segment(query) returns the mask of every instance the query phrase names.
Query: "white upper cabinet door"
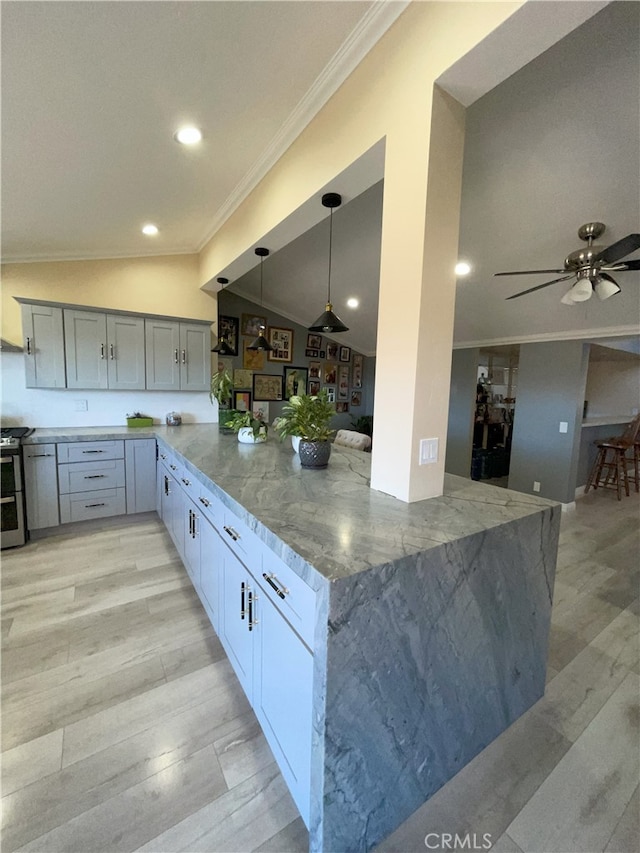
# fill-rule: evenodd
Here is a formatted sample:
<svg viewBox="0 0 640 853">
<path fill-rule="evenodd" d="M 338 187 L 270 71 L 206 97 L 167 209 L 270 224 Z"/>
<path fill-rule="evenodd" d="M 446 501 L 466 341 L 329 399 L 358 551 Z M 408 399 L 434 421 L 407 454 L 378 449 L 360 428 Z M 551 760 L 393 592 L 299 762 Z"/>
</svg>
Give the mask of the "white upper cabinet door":
<svg viewBox="0 0 640 853">
<path fill-rule="evenodd" d="M 146 319 L 145 324 L 146 354 L 146 386 L 148 390 L 180 390 L 180 326 L 178 322 L 166 320 Z"/>
<path fill-rule="evenodd" d="M 101 313 L 64 309 L 64 324 L 67 378 L 67 387 L 82 389 L 107 389 L 108 383 L 106 315 Z"/>
<path fill-rule="evenodd" d="M 190 391 L 209 391 L 211 378 L 211 340 L 210 327 L 202 324 L 194 324 L 180 323 L 180 348 L 181 390 Z"/>
<path fill-rule="evenodd" d="M 62 309 L 56 307 L 25 304 L 21 304 L 24 344 L 26 381 L 26 388 L 65 388 L 66 384 Z"/>
<path fill-rule="evenodd" d="M 145 337 L 144 318 L 111 314 L 107 314 L 107 345 L 108 385 L 109 389 L 126 390 L 145 390 Z"/>
</svg>

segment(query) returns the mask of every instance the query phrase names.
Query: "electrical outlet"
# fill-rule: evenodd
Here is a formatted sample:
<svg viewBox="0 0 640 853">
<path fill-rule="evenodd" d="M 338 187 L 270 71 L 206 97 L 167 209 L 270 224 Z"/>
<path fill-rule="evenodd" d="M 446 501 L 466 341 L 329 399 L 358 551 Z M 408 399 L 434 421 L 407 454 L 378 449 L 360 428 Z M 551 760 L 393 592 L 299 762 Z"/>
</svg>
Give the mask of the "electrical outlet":
<svg viewBox="0 0 640 853">
<path fill-rule="evenodd" d="M 438 438 L 433 438 L 429 439 L 421 439 L 420 444 L 419 463 L 420 465 L 436 463 L 438 458 Z"/>
<path fill-rule="evenodd" d="M 88 410 L 88 401 L 85 399 L 75 399 L 75 412 L 84 412 Z"/>
<path fill-rule="evenodd" d="M 533 491 L 536 492 L 540 492 L 541 487 L 541 483 L 537 481 L 534 481 L 533 484 Z"/>
<path fill-rule="evenodd" d="M 568 431 L 568 422 L 559 422 L 559 432 L 562 433 L 567 433 Z"/>
</svg>

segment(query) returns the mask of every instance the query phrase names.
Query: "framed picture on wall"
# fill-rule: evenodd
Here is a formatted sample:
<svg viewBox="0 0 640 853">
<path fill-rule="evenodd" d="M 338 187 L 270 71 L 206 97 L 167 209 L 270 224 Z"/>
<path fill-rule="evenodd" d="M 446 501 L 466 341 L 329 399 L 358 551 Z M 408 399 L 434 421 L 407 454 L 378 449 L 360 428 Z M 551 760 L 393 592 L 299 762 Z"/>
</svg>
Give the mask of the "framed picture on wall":
<svg viewBox="0 0 640 853">
<path fill-rule="evenodd" d="M 308 385 L 308 391 L 309 395 L 314 396 L 318 394 L 320 390 L 321 384 L 319 380 L 309 380 Z"/>
<path fill-rule="evenodd" d="M 318 358 L 319 356 L 319 350 L 317 349 L 311 349 L 307 348 L 306 350 L 305 348 L 305 356 L 309 358 Z"/>
<path fill-rule="evenodd" d="M 282 362 L 291 362 L 293 359 L 293 330 L 279 327 L 269 327 L 268 332 L 268 340 L 273 349 L 268 354 L 269 361 Z"/>
<path fill-rule="evenodd" d="M 351 357 L 351 348 L 346 346 L 340 346 L 339 358 L 340 362 L 349 362 Z"/>
<path fill-rule="evenodd" d="M 248 336 L 257 337 L 260 333 L 261 327 L 267 328 L 267 321 L 266 317 L 242 313 L 241 334 Z"/>
<path fill-rule="evenodd" d="M 327 343 L 326 350 L 326 357 L 328 361 L 337 361 L 338 358 L 339 346 L 336 342 L 331 342 L 331 341 Z"/>
<path fill-rule="evenodd" d="M 348 402 L 337 402 L 336 405 L 336 413 L 348 413 L 349 409 L 349 405 Z"/>
<path fill-rule="evenodd" d="M 329 362 L 324 364 L 323 383 L 326 385 L 335 385 L 337 381 L 337 364 Z"/>
<path fill-rule="evenodd" d="M 288 400 L 293 396 L 307 393 L 308 368 L 304 367 L 284 367 L 284 398 Z"/>
<path fill-rule="evenodd" d="M 221 315 L 219 317 L 219 324 L 218 337 L 223 338 L 232 351 L 232 355 L 238 356 L 239 325 L 239 321 L 237 317 Z"/>
<path fill-rule="evenodd" d="M 321 379 L 321 369 L 322 367 L 320 361 L 311 361 L 308 366 L 310 379 Z"/>
<path fill-rule="evenodd" d="M 326 356 L 326 351 L 324 350 L 320 350 L 319 353 L 319 357 L 324 360 Z"/>
<path fill-rule="evenodd" d="M 266 423 L 270 422 L 269 421 L 269 402 L 258 402 L 254 401 L 253 404 L 252 411 L 253 417 Z"/>
<path fill-rule="evenodd" d="M 234 388 L 239 389 L 248 389 L 252 388 L 252 380 L 253 374 L 251 370 L 243 369 L 235 369 L 233 372 L 233 376 Z"/>
<path fill-rule="evenodd" d="M 358 407 L 362 405 L 362 391 L 351 391 L 351 406 Z"/>
<path fill-rule="evenodd" d="M 248 348 L 252 342 L 252 339 L 248 338 L 243 338 L 243 368 L 247 370 L 253 371 L 255 370 L 260 371 L 264 369 L 264 352 L 259 350 L 249 350 Z"/>
<path fill-rule="evenodd" d="M 352 384 L 353 388 L 359 389 L 362 388 L 363 376 L 363 356 L 356 354 L 353 357 L 353 369 Z"/>
<path fill-rule="evenodd" d="M 349 398 L 349 365 L 339 365 L 338 370 L 338 400 L 347 401 Z"/>
<path fill-rule="evenodd" d="M 335 384 L 330 386 L 324 386 L 324 390 L 326 391 L 327 395 L 327 401 L 330 403 L 336 403 L 336 388 Z"/>
<path fill-rule="evenodd" d="M 233 408 L 242 412 L 250 412 L 252 409 L 252 396 L 250 391 L 234 391 Z"/>
<path fill-rule="evenodd" d="M 283 378 L 281 375 L 265 374 L 254 374 L 253 379 L 253 398 L 255 402 L 282 401 L 282 392 Z"/>
<path fill-rule="evenodd" d="M 311 333 L 307 337 L 307 347 L 314 349 L 320 349 L 322 344 L 322 337 L 323 336 Z"/>
</svg>

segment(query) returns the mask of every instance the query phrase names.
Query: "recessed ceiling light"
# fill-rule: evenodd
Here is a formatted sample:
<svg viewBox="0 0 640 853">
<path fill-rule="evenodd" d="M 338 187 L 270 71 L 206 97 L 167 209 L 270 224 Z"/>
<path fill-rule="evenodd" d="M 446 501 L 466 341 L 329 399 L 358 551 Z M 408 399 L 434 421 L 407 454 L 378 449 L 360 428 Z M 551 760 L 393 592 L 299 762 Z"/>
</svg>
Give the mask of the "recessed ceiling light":
<svg viewBox="0 0 640 853">
<path fill-rule="evenodd" d="M 456 275 L 460 276 L 464 276 L 468 275 L 471 271 L 471 266 L 466 262 L 462 261 L 457 263 L 455 267 L 455 271 Z"/>
<path fill-rule="evenodd" d="M 197 128 L 193 126 L 184 126 L 177 131 L 174 138 L 180 143 L 186 145 L 193 145 L 199 143 L 202 138 L 202 132 Z"/>
<path fill-rule="evenodd" d="M 359 300 L 356 298 L 352 297 L 347 300 L 347 306 L 351 308 L 357 308 L 359 304 Z"/>
<path fill-rule="evenodd" d="M 154 236 L 158 234 L 158 229 L 156 225 L 150 223 L 146 224 L 142 227 L 142 233 L 148 236 Z"/>
</svg>

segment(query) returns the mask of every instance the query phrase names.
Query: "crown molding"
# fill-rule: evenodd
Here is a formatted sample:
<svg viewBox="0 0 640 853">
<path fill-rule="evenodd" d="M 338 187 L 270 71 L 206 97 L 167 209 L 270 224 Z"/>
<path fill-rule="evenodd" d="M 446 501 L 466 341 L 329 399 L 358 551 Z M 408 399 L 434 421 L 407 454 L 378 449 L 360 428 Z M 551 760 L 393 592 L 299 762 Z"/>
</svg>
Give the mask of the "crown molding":
<svg viewBox="0 0 640 853">
<path fill-rule="evenodd" d="M 283 124 L 271 142 L 221 206 L 196 250 L 200 251 L 266 175 L 337 90 L 407 7 L 412 0 L 376 0 L 331 59 Z"/>
<path fill-rule="evenodd" d="M 197 256 L 196 249 L 164 249 L 160 252 L 129 252 L 105 255 L 103 251 L 93 254 L 71 255 L 66 253 L 28 256 L 6 257 L 0 258 L 0 264 L 4 265 L 15 264 L 84 261 L 101 261 L 149 258 L 156 258 L 187 255 Z"/>
<path fill-rule="evenodd" d="M 568 330 L 550 333 L 525 336 L 515 336 L 500 338 L 493 338 L 458 342 L 454 342 L 453 349 L 461 349 L 491 347 L 497 346 L 571 340 L 584 340 L 588 342 L 592 339 L 628 336 L 640 334 L 640 325 L 631 325 L 627 326 L 603 327 L 580 330 Z"/>
</svg>

